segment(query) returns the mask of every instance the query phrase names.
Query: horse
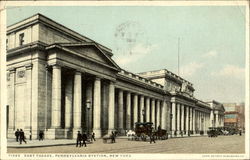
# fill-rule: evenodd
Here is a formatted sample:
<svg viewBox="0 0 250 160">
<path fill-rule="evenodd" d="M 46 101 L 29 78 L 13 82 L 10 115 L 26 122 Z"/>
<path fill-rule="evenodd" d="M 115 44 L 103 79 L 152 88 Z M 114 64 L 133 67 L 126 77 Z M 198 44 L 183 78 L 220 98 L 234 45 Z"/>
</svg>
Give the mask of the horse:
<svg viewBox="0 0 250 160">
<path fill-rule="evenodd" d="M 131 130 L 130 129 L 127 133 L 128 140 L 134 140 L 136 134 L 135 131 Z"/>
</svg>

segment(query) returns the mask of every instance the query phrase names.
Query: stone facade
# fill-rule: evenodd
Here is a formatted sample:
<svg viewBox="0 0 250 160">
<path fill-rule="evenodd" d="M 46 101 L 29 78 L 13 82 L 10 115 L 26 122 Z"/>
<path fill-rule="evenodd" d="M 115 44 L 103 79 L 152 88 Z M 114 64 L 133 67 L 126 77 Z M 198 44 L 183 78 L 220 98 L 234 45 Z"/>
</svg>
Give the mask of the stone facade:
<svg viewBox="0 0 250 160">
<path fill-rule="evenodd" d="M 218 117 L 216 113 L 220 113 L 214 105 L 200 101 L 193 96 L 194 89 L 192 84 L 184 79 L 165 69 L 157 71 L 147 72 L 136 74 L 121 69 L 112 59 L 112 54 L 111 50 L 102 45 L 63 26 L 40 14 L 38 14 L 12 25 L 7 28 L 7 70 L 8 92 L 8 137 L 14 137 L 15 130 L 22 128 L 27 135 L 31 130 L 34 139 L 38 137 L 38 133 L 41 131 L 45 132 L 45 138 L 50 139 L 71 138 L 75 138 L 77 131 L 95 132 L 96 137 L 100 137 L 113 131 L 118 130 L 122 136 L 126 130 L 133 129 L 135 122 L 153 122 L 155 129 L 159 126 L 163 129 L 165 129 L 173 136 L 200 134 L 201 131 L 206 132 L 211 122 L 217 124 Z"/>
</svg>

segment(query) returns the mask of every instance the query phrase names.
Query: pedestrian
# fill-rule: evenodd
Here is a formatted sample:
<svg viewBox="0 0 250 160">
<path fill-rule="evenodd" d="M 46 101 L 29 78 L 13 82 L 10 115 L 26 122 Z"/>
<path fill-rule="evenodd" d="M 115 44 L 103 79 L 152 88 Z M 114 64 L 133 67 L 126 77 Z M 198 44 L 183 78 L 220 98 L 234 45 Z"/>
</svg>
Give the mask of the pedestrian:
<svg viewBox="0 0 250 160">
<path fill-rule="evenodd" d="M 86 143 L 87 139 L 87 134 L 84 132 L 82 135 L 82 141 L 83 139 L 82 147 L 84 144 L 86 148 L 87 147 Z"/>
<path fill-rule="evenodd" d="M 241 131 L 240 129 L 239 133 L 240 137 L 242 135 Z"/>
<path fill-rule="evenodd" d="M 15 131 L 16 142 L 18 142 L 20 133 L 19 129 L 16 130 L 18 131 Z"/>
<path fill-rule="evenodd" d="M 155 136 L 152 132 L 150 135 L 150 145 L 152 142 L 157 143 L 155 141 L 155 137 L 153 136 Z"/>
<path fill-rule="evenodd" d="M 30 130 L 29 135 L 30 142 L 32 139 L 32 132 Z"/>
<path fill-rule="evenodd" d="M 21 145 L 23 140 L 25 143 L 26 144 L 27 143 L 25 139 L 26 139 L 25 136 L 25 135 L 22 129 L 20 129 L 20 136 L 19 134 L 20 143 Z"/>
<path fill-rule="evenodd" d="M 44 138 L 44 134 L 43 131 L 40 131 L 39 134 L 39 141 L 42 140 L 42 142 Z"/>
<path fill-rule="evenodd" d="M 91 136 L 91 141 L 94 141 L 92 140 L 96 141 L 95 138 L 95 133 L 93 132 Z"/>
<path fill-rule="evenodd" d="M 112 130 L 111 135 L 111 143 L 115 143 L 115 134 Z"/>
<path fill-rule="evenodd" d="M 78 131 L 77 136 L 77 140 L 76 147 L 78 147 L 78 143 L 80 148 L 81 146 L 82 136 L 80 132 L 81 131 Z"/>
</svg>

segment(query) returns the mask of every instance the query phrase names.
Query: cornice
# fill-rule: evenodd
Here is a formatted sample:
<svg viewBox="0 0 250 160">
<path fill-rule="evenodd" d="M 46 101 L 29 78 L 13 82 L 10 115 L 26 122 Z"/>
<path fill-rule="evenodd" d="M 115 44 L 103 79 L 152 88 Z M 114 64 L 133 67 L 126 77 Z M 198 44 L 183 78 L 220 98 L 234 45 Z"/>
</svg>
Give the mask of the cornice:
<svg viewBox="0 0 250 160">
<path fill-rule="evenodd" d="M 150 85 L 141 81 L 128 77 L 124 75 L 122 75 L 118 73 L 117 76 L 118 81 L 119 79 L 123 81 L 128 82 L 135 85 L 140 86 L 144 88 L 156 91 L 166 95 L 170 95 L 169 93 L 164 91 L 164 89 L 161 89 Z"/>
<path fill-rule="evenodd" d="M 39 41 L 35 41 L 37 42 L 34 42 L 27 44 L 11 49 L 7 50 L 7 58 L 9 58 L 15 56 L 16 56 L 25 52 L 31 51 L 34 50 L 41 50 L 45 51 L 45 47 L 48 46 L 44 43 Z"/>
</svg>

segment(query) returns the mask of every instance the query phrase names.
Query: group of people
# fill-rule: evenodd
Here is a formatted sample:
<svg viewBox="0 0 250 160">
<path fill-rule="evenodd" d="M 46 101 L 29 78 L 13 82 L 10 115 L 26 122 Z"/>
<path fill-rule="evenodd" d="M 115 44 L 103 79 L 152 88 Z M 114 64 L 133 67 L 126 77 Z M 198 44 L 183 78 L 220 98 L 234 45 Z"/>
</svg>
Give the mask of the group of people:
<svg viewBox="0 0 250 160">
<path fill-rule="evenodd" d="M 21 145 L 22 143 L 22 141 L 26 143 L 27 143 L 25 139 L 26 139 L 25 135 L 22 129 L 19 130 L 18 128 L 16 132 L 15 131 L 16 142 L 18 142 L 19 141 Z"/>
<path fill-rule="evenodd" d="M 21 145 L 23 141 L 24 142 L 27 143 L 25 134 L 23 130 L 21 129 L 19 130 L 18 128 L 15 132 L 16 142 L 20 142 Z M 45 132 L 41 131 L 39 133 L 39 141 L 44 139 L 44 133 Z M 32 133 L 30 130 L 29 135 L 29 140 L 32 140 Z"/>
<path fill-rule="evenodd" d="M 86 141 L 88 141 L 88 138 L 90 134 L 88 133 L 87 135 L 86 132 L 83 132 L 81 135 L 80 131 L 78 131 L 77 136 L 76 148 L 77 147 L 79 147 L 77 146 L 82 147 L 84 144 L 85 148 L 86 146 L 87 148 Z M 95 141 L 95 134 L 94 131 L 91 135 L 91 136 L 90 140 L 93 141 Z"/>
</svg>

